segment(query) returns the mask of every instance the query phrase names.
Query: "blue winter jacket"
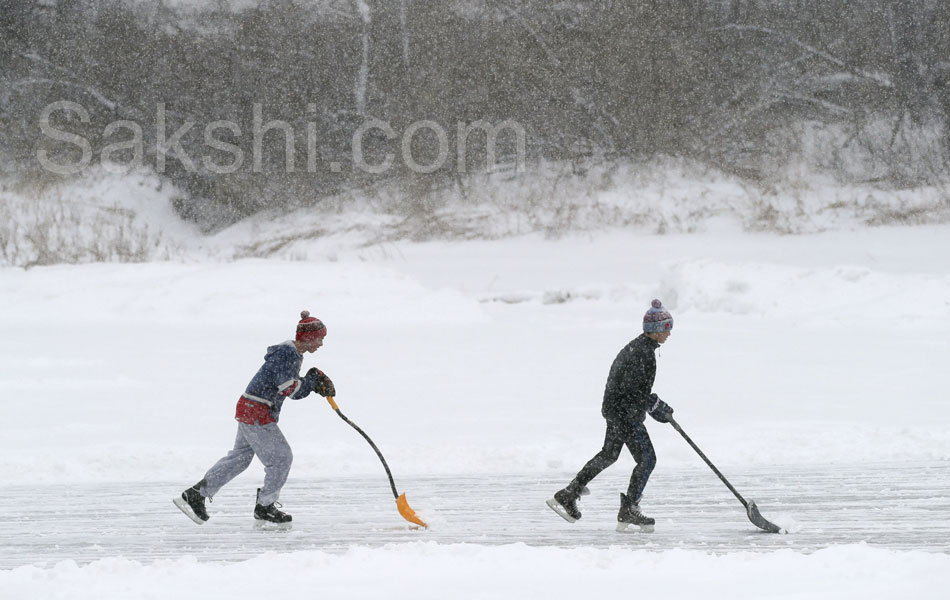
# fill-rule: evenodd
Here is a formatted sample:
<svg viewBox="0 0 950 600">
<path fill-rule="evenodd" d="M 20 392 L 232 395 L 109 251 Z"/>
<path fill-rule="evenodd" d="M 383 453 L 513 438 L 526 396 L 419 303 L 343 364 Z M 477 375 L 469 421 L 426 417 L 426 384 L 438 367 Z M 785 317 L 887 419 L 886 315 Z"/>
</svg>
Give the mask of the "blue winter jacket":
<svg viewBox="0 0 950 600">
<path fill-rule="evenodd" d="M 300 373 L 303 357 L 297 350 L 292 341 L 287 341 L 280 344 L 268 347 L 264 359 L 264 363 L 248 384 L 242 397 L 252 401 L 261 403 L 269 406 L 271 417 L 277 422 L 283 402 L 286 398 L 299 399 L 306 397 L 313 391 L 316 383 L 316 375 L 300 377 Z"/>
</svg>

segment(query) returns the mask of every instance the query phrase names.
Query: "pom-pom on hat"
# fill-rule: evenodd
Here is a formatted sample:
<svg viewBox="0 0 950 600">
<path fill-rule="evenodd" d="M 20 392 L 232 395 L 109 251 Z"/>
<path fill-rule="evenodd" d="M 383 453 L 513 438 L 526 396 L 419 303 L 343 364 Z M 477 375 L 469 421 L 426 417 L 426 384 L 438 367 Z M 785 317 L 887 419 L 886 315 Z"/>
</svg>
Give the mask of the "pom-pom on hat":
<svg viewBox="0 0 950 600">
<path fill-rule="evenodd" d="M 673 326 L 673 317 L 663 306 L 659 299 L 654 299 L 651 303 L 651 307 L 646 313 L 643 318 L 643 331 L 647 333 L 657 333 L 671 330 Z"/>
<path fill-rule="evenodd" d="M 326 336 L 327 332 L 326 326 L 317 318 L 310 316 L 310 312 L 305 310 L 301 312 L 301 319 L 298 323 L 296 329 L 296 341 L 310 341 L 318 338 L 322 338 Z"/>
</svg>

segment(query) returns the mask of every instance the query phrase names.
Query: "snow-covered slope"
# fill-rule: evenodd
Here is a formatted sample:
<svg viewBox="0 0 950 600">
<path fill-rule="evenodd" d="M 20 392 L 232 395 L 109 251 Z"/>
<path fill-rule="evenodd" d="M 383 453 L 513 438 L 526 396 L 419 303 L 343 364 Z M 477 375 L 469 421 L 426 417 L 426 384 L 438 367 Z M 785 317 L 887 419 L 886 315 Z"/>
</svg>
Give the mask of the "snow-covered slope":
<svg viewBox="0 0 950 600">
<path fill-rule="evenodd" d="M 664 160 L 645 165 L 593 166 L 582 175 L 573 174 L 567 165 L 545 164 L 515 179 L 504 173 L 468 176 L 459 187 L 433 191 L 425 200 L 426 210 L 398 183 L 365 193 L 349 192 L 294 210 L 267 210 L 207 236 L 177 218 L 171 205 L 180 194 L 170 183 L 145 170 L 121 175 L 92 169 L 82 180 L 15 186 L 0 180 L 0 266 L 33 266 L 63 263 L 177 261 L 217 261 L 252 257 L 299 261 L 334 259 L 341 251 L 362 249 L 378 257 L 388 252 L 390 244 L 401 239 L 434 240 L 510 239 L 535 234 L 551 239 L 580 234 L 599 238 L 609 231 L 622 230 L 638 234 L 757 232 L 795 234 L 858 230 L 890 224 L 916 225 L 946 223 L 950 218 L 947 191 L 937 186 L 910 190 L 888 190 L 841 184 L 805 173 L 781 189 L 760 189 L 722 173 L 680 161 Z"/>
</svg>

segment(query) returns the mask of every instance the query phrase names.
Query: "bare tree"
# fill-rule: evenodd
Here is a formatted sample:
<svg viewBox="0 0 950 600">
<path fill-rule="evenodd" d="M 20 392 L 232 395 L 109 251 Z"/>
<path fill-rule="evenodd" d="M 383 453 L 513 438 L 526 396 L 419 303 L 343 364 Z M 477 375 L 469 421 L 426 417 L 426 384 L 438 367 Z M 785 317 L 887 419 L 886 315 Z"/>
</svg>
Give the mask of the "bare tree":
<svg viewBox="0 0 950 600">
<path fill-rule="evenodd" d="M 361 48 L 361 60 L 355 85 L 355 96 L 356 112 L 361 115 L 366 115 L 367 94 L 371 45 L 371 35 L 372 13 L 367 0 L 354 0 L 355 6 L 361 22 L 360 40 Z"/>
</svg>

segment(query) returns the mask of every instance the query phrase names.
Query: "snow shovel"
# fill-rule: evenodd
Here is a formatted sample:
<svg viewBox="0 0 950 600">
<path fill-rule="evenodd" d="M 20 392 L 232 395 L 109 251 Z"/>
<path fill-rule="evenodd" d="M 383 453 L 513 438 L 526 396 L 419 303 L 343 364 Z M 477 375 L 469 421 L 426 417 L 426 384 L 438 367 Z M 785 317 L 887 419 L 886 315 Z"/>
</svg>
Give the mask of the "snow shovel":
<svg viewBox="0 0 950 600">
<path fill-rule="evenodd" d="M 757 527 L 769 533 L 787 533 L 786 530 L 772 523 L 764 518 L 759 511 L 754 501 L 746 501 L 743 497 L 730 483 L 697 446 L 671 416 L 668 421 L 682 436 L 743 505 L 750 521 Z"/>
<path fill-rule="evenodd" d="M 340 418 L 356 430 L 371 446 L 381 461 L 388 477 L 394 497 L 395 497 L 398 511 L 402 517 L 408 521 L 427 528 L 427 524 L 418 517 L 413 509 L 409 506 L 404 493 L 400 495 L 397 491 L 393 477 L 387 463 L 379 449 L 365 432 L 342 413 L 332 396 L 327 396 L 326 398 L 330 405 Z"/>
</svg>

